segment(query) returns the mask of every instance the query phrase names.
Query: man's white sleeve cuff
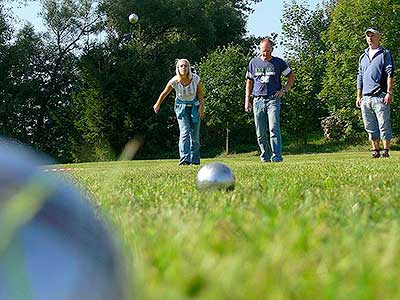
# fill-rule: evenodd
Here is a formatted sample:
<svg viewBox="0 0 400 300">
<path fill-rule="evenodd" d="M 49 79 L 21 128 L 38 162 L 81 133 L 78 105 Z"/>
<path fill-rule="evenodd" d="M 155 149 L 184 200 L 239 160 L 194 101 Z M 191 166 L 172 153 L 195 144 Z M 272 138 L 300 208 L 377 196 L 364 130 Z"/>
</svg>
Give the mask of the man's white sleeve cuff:
<svg viewBox="0 0 400 300">
<path fill-rule="evenodd" d="M 284 76 L 288 76 L 291 72 L 292 71 L 289 67 L 282 72 L 282 73 Z"/>
<path fill-rule="evenodd" d="M 253 75 L 249 72 L 247 70 L 246 74 L 246 78 L 249 79 L 254 79 Z"/>
</svg>

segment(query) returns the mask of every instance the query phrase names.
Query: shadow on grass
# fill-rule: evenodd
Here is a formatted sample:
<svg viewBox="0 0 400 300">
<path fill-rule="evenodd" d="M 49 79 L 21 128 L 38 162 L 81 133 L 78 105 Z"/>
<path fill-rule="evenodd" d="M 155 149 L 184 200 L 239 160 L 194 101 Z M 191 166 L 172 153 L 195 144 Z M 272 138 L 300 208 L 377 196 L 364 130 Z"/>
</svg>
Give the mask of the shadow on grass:
<svg viewBox="0 0 400 300">
<path fill-rule="evenodd" d="M 298 143 L 289 143 L 283 146 L 283 154 L 285 155 L 325 153 L 331 153 L 349 150 L 357 150 L 368 149 L 368 145 L 352 145 L 337 143 L 330 143 L 326 142 L 321 144 L 314 144 L 310 143 L 305 145 Z M 258 145 L 241 145 L 237 147 L 233 147 L 227 155 L 224 149 L 208 149 L 208 151 L 202 151 L 202 158 L 206 158 L 225 157 L 230 155 L 234 155 L 245 154 L 252 156 L 259 156 L 259 150 Z"/>
<path fill-rule="evenodd" d="M 321 143 L 310 143 L 306 144 L 292 143 L 288 145 L 284 146 L 284 154 L 302 154 L 323 153 L 331 153 L 343 151 L 351 149 L 354 149 L 355 146 L 364 147 L 364 145 L 350 145 L 346 143 L 332 142 L 325 142 Z"/>
<path fill-rule="evenodd" d="M 365 142 L 356 144 L 347 142 L 339 142 L 327 141 L 322 137 L 316 137 L 305 144 L 296 140 L 288 140 L 284 141 L 283 150 L 283 155 L 315 154 L 320 153 L 331 153 L 345 151 L 367 151 L 371 148 L 369 144 L 366 140 Z M 230 150 L 229 155 L 241 154 L 245 154 L 257 156 L 259 155 L 259 149 L 256 143 L 253 145 L 241 145 L 234 147 Z M 207 158 L 212 158 L 218 156 L 228 156 L 223 149 L 215 149 L 212 151 L 202 152 L 202 157 Z M 396 150 L 394 146 L 392 149 Z"/>
</svg>

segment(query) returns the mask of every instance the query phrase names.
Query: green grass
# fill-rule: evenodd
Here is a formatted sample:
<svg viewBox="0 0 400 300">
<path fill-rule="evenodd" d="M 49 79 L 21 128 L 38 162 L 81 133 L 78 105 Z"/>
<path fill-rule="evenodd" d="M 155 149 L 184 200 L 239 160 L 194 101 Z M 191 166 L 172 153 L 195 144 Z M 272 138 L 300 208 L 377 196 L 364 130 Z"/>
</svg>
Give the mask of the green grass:
<svg viewBox="0 0 400 300">
<path fill-rule="evenodd" d="M 228 299 L 271 299 L 275 300 L 338 299 L 349 300 L 398 299 L 400 292 L 398 281 L 400 271 L 400 153 L 394 151 L 390 159 L 371 160 L 368 152 L 339 152 L 339 153 L 305 155 L 287 155 L 282 164 L 261 164 L 255 155 L 239 155 L 203 160 L 202 164 L 212 161 L 222 161 L 229 165 L 236 175 L 237 183 L 234 192 L 221 192 L 199 193 L 194 186 L 198 166 L 177 167 L 177 160 L 164 160 L 79 164 L 84 170 L 70 173 L 93 194 L 94 200 L 102 212 L 107 215 L 119 234 L 126 251 L 127 264 L 136 274 L 129 284 L 135 285 L 137 300 Z"/>
</svg>

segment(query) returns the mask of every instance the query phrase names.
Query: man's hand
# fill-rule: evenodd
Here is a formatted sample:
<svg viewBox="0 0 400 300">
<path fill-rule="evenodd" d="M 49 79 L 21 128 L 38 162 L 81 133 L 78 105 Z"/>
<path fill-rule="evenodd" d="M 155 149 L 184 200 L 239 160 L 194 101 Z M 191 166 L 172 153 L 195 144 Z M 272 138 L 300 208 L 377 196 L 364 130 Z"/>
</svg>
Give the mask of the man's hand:
<svg viewBox="0 0 400 300">
<path fill-rule="evenodd" d="M 392 94 L 388 93 L 386 93 L 386 95 L 384 99 L 384 103 L 387 105 L 390 105 L 392 102 Z"/>
<path fill-rule="evenodd" d="M 251 99 L 246 99 L 245 102 L 245 111 L 247 112 L 251 112 L 252 110 L 252 104 L 250 100 Z"/>
<path fill-rule="evenodd" d="M 361 98 L 357 98 L 356 102 L 356 106 L 357 108 L 361 108 Z"/>
<path fill-rule="evenodd" d="M 280 90 L 282 91 L 277 91 L 274 96 L 280 98 L 282 98 L 286 93 L 286 91 L 284 90 Z"/>
<path fill-rule="evenodd" d="M 251 96 L 253 89 L 253 84 L 254 84 L 253 80 L 249 79 L 247 79 L 246 82 L 246 86 L 245 103 L 245 111 L 247 112 L 251 112 L 252 110 Z"/>
</svg>

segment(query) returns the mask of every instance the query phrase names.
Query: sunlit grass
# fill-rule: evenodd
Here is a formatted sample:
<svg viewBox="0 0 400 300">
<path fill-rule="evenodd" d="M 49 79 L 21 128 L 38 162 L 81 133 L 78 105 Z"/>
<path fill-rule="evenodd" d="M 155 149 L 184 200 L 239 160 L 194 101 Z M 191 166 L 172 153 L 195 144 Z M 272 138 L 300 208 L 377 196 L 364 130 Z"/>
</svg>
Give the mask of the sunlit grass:
<svg viewBox="0 0 400 300">
<path fill-rule="evenodd" d="M 177 167 L 177 160 L 139 161 L 74 165 L 84 170 L 70 172 L 93 196 L 95 202 L 119 232 L 126 252 L 128 263 L 135 272 L 136 297 L 143 300 L 154 299 L 172 300 L 183 299 L 300 299 L 396 299 L 400 293 L 398 283 L 400 260 L 400 177 L 399 169 L 400 154 L 394 151 L 390 159 L 371 160 L 367 152 L 344 152 L 328 154 L 286 156 L 282 164 L 260 164 L 257 155 L 241 155 L 205 160 L 201 162 L 222 161 L 229 165 L 236 175 L 237 182 L 234 192 L 199 193 L 195 187 L 195 178 L 199 166 Z"/>
</svg>

